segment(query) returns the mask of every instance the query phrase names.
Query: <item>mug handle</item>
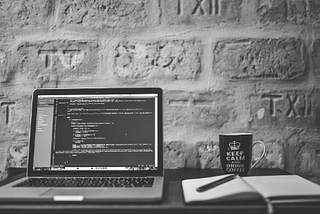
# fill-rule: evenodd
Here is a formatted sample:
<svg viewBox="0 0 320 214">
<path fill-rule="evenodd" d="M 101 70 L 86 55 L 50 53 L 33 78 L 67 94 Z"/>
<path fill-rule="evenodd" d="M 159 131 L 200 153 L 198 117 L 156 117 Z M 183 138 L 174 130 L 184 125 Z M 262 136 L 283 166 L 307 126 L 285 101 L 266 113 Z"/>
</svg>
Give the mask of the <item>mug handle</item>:
<svg viewBox="0 0 320 214">
<path fill-rule="evenodd" d="M 259 159 L 252 165 L 250 169 L 253 169 L 261 160 L 265 155 L 266 151 L 266 146 L 263 141 L 254 141 L 252 145 L 253 148 L 255 146 L 253 145 L 259 144 L 263 145 L 263 151 L 261 157 L 259 157 Z"/>
</svg>

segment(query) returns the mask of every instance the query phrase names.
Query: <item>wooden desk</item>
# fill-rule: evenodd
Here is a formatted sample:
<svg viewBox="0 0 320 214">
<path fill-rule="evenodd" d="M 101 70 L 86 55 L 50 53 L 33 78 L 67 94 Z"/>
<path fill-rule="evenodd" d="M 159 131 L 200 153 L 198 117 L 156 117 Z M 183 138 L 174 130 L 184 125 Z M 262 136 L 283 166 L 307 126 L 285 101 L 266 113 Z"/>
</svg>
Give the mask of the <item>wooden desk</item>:
<svg viewBox="0 0 320 214">
<path fill-rule="evenodd" d="M 152 203 L 69 203 L 47 203 L 8 203 L 0 202 L 0 213 L 22 213 L 20 214 L 33 213 L 76 214 L 83 213 L 98 214 L 103 213 L 107 214 L 116 213 L 123 214 L 127 213 L 134 214 L 156 214 L 160 213 L 169 214 L 187 214 L 191 213 L 196 214 L 207 214 L 205 213 L 215 214 L 223 213 L 233 214 L 253 213 L 251 214 L 267 213 L 267 208 L 264 202 L 255 202 L 224 204 L 186 205 L 183 200 L 181 184 L 181 180 L 191 178 L 198 178 L 222 174 L 222 171 L 218 169 L 208 169 L 204 170 L 200 169 L 179 169 L 175 170 L 165 170 L 165 175 L 164 196 L 162 202 Z M 320 204 L 309 203 L 307 204 L 300 204 L 278 205 L 275 206 L 274 213 L 300 213 L 305 214 L 309 213 L 320 214 Z M 249 174 L 254 175 L 265 175 L 288 174 L 288 173 L 279 169 L 255 169 Z M 24 175 L 19 175 L 6 180 L 0 183 L 3 184 L 12 179 L 23 176 Z"/>
</svg>

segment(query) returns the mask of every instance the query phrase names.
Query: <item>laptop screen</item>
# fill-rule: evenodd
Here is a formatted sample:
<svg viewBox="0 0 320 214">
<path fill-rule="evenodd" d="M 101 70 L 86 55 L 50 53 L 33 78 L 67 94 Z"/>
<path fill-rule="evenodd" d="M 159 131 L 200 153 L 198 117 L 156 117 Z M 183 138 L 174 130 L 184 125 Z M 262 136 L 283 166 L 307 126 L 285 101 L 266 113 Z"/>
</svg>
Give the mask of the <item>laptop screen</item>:
<svg viewBox="0 0 320 214">
<path fill-rule="evenodd" d="M 111 93 L 93 94 L 88 93 L 82 94 L 37 94 L 34 136 L 33 158 L 32 171 L 129 171 L 133 170 L 142 171 L 147 171 L 158 170 L 159 165 L 158 150 L 159 141 L 158 134 L 159 106 L 158 104 L 159 100 L 158 93 Z"/>
</svg>

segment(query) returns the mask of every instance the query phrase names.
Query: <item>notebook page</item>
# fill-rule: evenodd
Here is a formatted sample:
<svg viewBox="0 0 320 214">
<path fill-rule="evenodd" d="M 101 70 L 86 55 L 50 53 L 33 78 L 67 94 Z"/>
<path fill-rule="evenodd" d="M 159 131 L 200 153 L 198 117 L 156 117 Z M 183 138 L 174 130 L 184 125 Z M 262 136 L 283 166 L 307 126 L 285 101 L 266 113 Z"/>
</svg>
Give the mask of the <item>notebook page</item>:
<svg viewBox="0 0 320 214">
<path fill-rule="evenodd" d="M 182 184 L 185 202 L 187 203 L 196 202 L 210 202 L 233 201 L 246 200 L 261 199 L 260 193 L 258 193 L 251 187 L 239 177 L 235 179 L 211 189 L 204 192 L 198 192 L 196 189 L 201 186 L 220 179 L 229 175 L 222 175 L 218 176 L 196 179 L 190 179 L 182 181 Z"/>
<path fill-rule="evenodd" d="M 255 189 L 262 195 L 266 198 L 284 198 L 282 199 L 293 197 L 309 197 L 314 196 L 320 198 L 320 186 L 305 179 L 297 175 L 279 175 L 275 176 L 260 176 L 244 177 L 243 179 Z"/>
</svg>

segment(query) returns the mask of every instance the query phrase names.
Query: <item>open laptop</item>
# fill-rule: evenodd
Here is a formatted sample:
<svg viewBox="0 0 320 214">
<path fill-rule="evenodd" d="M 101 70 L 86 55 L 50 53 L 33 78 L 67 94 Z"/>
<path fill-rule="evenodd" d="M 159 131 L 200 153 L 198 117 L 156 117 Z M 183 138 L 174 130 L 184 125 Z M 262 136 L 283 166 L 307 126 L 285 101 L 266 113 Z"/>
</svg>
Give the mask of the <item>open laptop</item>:
<svg viewBox="0 0 320 214">
<path fill-rule="evenodd" d="M 29 152 L 27 176 L 6 185 L 0 188 L 0 200 L 13 201 L 21 200 L 26 201 L 131 201 L 141 202 L 161 200 L 163 192 L 163 127 L 162 90 L 158 88 L 100 88 L 96 89 L 36 89 L 33 94 Z"/>
</svg>

